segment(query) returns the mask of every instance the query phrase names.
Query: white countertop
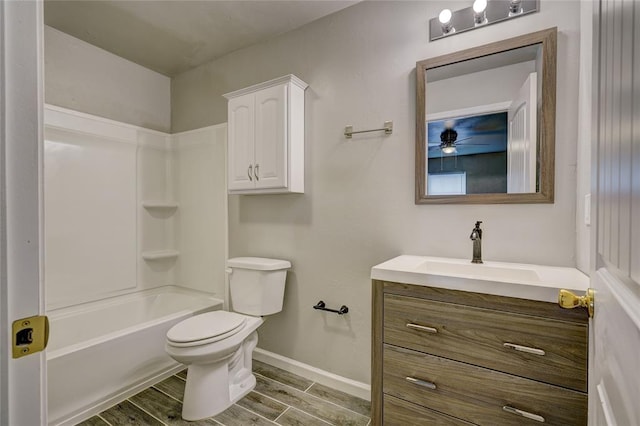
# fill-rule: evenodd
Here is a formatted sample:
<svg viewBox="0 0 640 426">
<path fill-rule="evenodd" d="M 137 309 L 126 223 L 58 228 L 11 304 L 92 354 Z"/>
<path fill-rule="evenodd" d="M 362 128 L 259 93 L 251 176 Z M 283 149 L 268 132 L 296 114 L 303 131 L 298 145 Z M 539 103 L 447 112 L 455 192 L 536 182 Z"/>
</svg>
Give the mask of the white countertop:
<svg viewBox="0 0 640 426">
<path fill-rule="evenodd" d="M 401 255 L 373 267 L 371 271 L 372 279 L 449 289 L 557 303 L 559 289 L 567 289 L 582 295 L 589 286 L 589 277 L 575 268 L 487 261 L 482 264 L 472 264 L 469 259 L 458 259 L 423 256 Z"/>
</svg>

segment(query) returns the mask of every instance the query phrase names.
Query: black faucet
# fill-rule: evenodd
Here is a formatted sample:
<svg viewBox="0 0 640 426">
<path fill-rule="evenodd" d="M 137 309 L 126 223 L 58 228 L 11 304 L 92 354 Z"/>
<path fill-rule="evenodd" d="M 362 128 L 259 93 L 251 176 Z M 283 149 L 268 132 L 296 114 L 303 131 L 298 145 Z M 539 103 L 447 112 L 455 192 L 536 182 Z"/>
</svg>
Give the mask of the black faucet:
<svg viewBox="0 0 640 426">
<path fill-rule="evenodd" d="M 473 254 L 472 263 L 477 263 L 481 264 L 483 263 L 482 259 L 481 250 L 482 230 L 480 229 L 480 225 L 483 221 L 476 221 L 475 227 L 472 231 L 470 238 L 473 242 Z"/>
</svg>

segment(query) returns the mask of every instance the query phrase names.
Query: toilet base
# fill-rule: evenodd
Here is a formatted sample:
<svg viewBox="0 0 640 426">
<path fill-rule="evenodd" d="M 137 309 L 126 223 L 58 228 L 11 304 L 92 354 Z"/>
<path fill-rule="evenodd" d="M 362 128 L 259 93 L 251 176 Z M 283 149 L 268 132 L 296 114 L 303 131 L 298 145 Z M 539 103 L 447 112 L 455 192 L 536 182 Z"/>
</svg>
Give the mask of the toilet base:
<svg viewBox="0 0 640 426">
<path fill-rule="evenodd" d="M 191 364 L 188 368 L 187 379 L 183 401 L 182 416 L 184 420 L 193 421 L 214 416 L 224 411 L 255 388 L 256 379 L 252 372 L 252 353 L 257 344 L 257 333 L 253 332 L 231 357 L 217 362 L 205 364 Z"/>
</svg>

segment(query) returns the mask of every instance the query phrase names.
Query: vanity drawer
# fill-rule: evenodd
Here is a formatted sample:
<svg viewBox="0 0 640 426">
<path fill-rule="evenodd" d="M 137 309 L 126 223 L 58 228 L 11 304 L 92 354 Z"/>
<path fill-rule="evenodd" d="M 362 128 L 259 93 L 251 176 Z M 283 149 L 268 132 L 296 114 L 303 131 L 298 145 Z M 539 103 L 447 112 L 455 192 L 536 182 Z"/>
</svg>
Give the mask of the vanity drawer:
<svg viewBox="0 0 640 426">
<path fill-rule="evenodd" d="M 472 426 L 474 424 L 416 405 L 393 397 L 389 395 L 384 395 L 384 407 L 383 422 L 384 426 L 405 426 L 409 425 L 416 426 Z"/>
<path fill-rule="evenodd" d="M 503 426 L 536 425 L 542 422 L 552 425 L 587 425 L 587 395 L 583 393 L 439 357 L 385 344 L 383 356 L 384 362 L 383 393 L 480 425 L 494 426 L 499 425 Z"/>
<path fill-rule="evenodd" d="M 585 392 L 587 388 L 587 325 L 468 306 L 390 294 L 384 294 L 384 325 L 383 342 L 497 370 Z"/>
</svg>

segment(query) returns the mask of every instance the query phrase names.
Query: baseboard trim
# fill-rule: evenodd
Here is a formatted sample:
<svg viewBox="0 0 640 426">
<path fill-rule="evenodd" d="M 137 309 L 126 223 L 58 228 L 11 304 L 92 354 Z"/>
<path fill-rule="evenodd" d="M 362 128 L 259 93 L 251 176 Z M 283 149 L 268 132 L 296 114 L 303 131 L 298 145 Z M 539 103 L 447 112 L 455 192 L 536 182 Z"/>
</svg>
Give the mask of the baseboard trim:
<svg viewBox="0 0 640 426">
<path fill-rule="evenodd" d="M 370 385 L 340 376 L 303 363 L 260 348 L 256 348 L 253 353 L 253 358 L 257 360 L 273 366 L 298 375 L 318 383 L 360 398 L 365 400 L 370 401 L 371 397 L 371 389 Z"/>
</svg>

